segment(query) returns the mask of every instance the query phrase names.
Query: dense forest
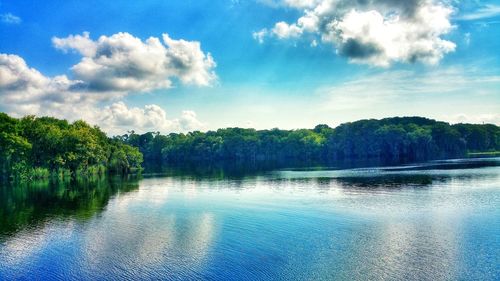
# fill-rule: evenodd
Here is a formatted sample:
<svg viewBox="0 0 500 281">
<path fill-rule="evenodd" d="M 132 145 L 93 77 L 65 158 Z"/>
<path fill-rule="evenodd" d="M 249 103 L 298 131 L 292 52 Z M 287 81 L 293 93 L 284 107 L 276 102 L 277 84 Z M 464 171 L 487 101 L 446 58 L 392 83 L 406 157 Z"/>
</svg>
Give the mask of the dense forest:
<svg viewBox="0 0 500 281">
<path fill-rule="evenodd" d="M 93 127 L 83 121 L 70 122 L 49 117 L 40 117 L 28 116 L 18 120 L 0 112 L 0 178 L 23 178 L 27 179 L 47 177 L 57 175 L 84 175 L 110 173 L 127 173 L 134 169 L 140 168 L 143 158 L 138 149 L 115 139 L 111 139 L 97 127 Z"/>
<path fill-rule="evenodd" d="M 125 135 L 109 137 L 97 127 L 93 127 L 83 121 L 70 122 L 49 117 L 41 117 L 27 116 L 18 120 L 0 112 L 0 169 L 2 178 L 17 177 L 29 178 L 57 174 L 65 174 L 126 173 L 141 167 L 141 163 L 150 166 L 202 166 L 228 163 L 234 168 L 238 163 L 267 165 L 272 164 L 293 166 L 314 163 L 324 164 L 333 163 L 354 163 L 366 161 L 373 161 L 384 164 L 400 163 L 459 157 L 463 157 L 472 152 L 498 152 L 500 148 L 500 127 L 490 124 L 450 124 L 420 117 L 398 117 L 379 120 L 363 120 L 342 124 L 335 128 L 320 124 L 313 129 L 279 130 L 281 129 L 261 130 L 237 128 L 228 128 L 205 132 L 173 133 L 167 135 L 151 132 L 143 134 L 137 134 L 132 131 Z"/>
<path fill-rule="evenodd" d="M 133 132 L 114 138 L 137 148 L 143 153 L 146 164 L 180 165 L 184 164 L 201 165 L 223 163 L 234 165 L 238 163 L 274 163 L 293 166 L 298 163 L 315 163 L 376 161 L 385 164 L 410 162 L 459 157 L 465 157 L 469 152 L 500 151 L 500 128 L 494 125 L 458 124 L 454 125 L 420 117 L 397 117 L 378 120 L 364 120 L 343 124 L 335 128 L 320 124 L 313 129 L 282 130 L 278 129 L 264 130 L 229 128 L 204 133 L 197 131 L 184 134 L 173 133 L 166 135 L 154 133 L 137 134 Z"/>
</svg>

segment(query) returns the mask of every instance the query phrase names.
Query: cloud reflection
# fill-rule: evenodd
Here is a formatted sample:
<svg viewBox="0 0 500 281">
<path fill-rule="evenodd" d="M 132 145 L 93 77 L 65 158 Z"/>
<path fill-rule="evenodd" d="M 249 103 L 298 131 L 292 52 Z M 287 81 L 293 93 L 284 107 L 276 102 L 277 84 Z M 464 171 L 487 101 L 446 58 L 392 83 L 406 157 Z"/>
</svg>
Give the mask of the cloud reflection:
<svg viewBox="0 0 500 281">
<path fill-rule="evenodd" d="M 124 272 L 118 268 L 138 268 L 137 277 L 147 273 L 149 278 L 153 278 L 167 274 L 190 271 L 201 267 L 205 264 L 214 240 L 216 225 L 216 219 L 212 213 L 203 211 L 190 211 L 186 213 L 179 209 L 175 210 L 169 209 L 168 199 L 169 195 L 168 180 L 163 182 L 163 186 L 156 186 L 156 182 L 146 180 L 145 186 L 141 186 L 137 192 L 131 193 L 119 198 L 110 205 L 106 214 L 95 226 L 88 228 L 85 241 L 82 245 L 86 254 L 81 262 L 94 270 L 97 277 L 106 273 L 100 272 L 100 268 L 117 268 L 116 276 L 123 277 Z"/>
</svg>

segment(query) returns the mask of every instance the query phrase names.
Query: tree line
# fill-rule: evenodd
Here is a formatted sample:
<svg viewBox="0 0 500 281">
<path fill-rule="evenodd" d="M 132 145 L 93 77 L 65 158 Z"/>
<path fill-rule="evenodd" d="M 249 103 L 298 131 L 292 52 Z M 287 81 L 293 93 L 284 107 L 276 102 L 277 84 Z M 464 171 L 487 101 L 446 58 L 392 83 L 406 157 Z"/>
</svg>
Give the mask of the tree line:
<svg viewBox="0 0 500 281">
<path fill-rule="evenodd" d="M 312 162 L 318 163 L 341 162 L 374 161 L 381 163 L 400 163 L 459 157 L 464 157 L 468 152 L 500 151 L 500 129 L 497 125 L 461 124 L 451 125 L 447 123 L 420 117 L 396 117 L 377 120 L 371 119 L 341 124 L 335 128 L 324 125 L 319 125 L 312 129 L 282 130 L 278 129 L 262 130 L 235 128 L 228 128 L 205 132 L 175 133 L 165 135 L 153 132 L 142 134 L 130 133 L 114 138 L 124 143 L 138 148 L 143 153 L 146 164 L 155 165 L 205 164 L 224 163 L 267 163 L 274 162 L 289 165 Z"/>
<path fill-rule="evenodd" d="M 215 164 L 228 164 L 235 167 L 239 164 L 259 164 L 263 167 L 271 167 L 273 163 L 290 166 L 306 165 L 310 163 L 323 164 L 343 162 L 354 163 L 364 161 L 375 161 L 383 164 L 422 161 L 466 156 L 468 152 L 500 151 L 500 127 L 490 124 L 450 124 L 420 117 L 399 117 L 377 120 L 371 119 L 341 124 L 335 128 L 324 125 L 318 125 L 312 129 L 283 130 L 277 129 L 261 130 L 238 128 L 228 128 L 205 132 L 173 133 L 163 135 L 157 132 L 138 134 L 132 131 L 120 136 L 109 137 L 96 126 L 91 126 L 83 121 L 70 122 L 50 117 L 27 116 L 18 120 L 0 112 L 0 177 L 22 177 L 29 178 L 60 174 L 128 173 L 133 170 L 141 168 L 141 163 L 150 166 L 203 166 Z"/>
<path fill-rule="evenodd" d="M 70 122 L 50 117 L 41 117 L 29 116 L 19 119 L 13 118 L 4 113 L 0 113 L 0 178 L 34 178 L 65 174 L 74 176 L 78 174 L 127 173 L 132 170 L 140 168 L 143 161 L 142 153 L 138 149 L 116 139 L 110 138 L 102 131 L 98 127 L 92 126 L 83 121 Z"/>
</svg>

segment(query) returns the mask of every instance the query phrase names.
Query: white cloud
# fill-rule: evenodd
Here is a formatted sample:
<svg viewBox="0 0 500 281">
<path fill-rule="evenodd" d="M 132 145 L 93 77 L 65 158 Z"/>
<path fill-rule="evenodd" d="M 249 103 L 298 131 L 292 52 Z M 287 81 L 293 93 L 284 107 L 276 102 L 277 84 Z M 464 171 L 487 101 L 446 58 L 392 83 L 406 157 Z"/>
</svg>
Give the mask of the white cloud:
<svg viewBox="0 0 500 281">
<path fill-rule="evenodd" d="M 495 17 L 500 16 L 500 5 L 485 5 L 470 13 L 468 13 L 458 17 L 459 20 L 477 20 L 491 18 Z"/>
<path fill-rule="evenodd" d="M 73 86 L 78 84 L 80 81 L 71 81 L 64 75 L 51 78 L 45 76 L 35 69 L 28 67 L 24 60 L 20 56 L 14 55 L 0 54 L 0 100 L 4 107 L 15 109 L 18 114 L 37 114 L 41 108 L 47 108 L 47 104 L 55 105 L 76 102 L 83 97 L 78 93 L 74 93 L 68 94 L 69 89 Z"/>
<path fill-rule="evenodd" d="M 74 87 L 82 82 L 70 80 L 64 75 L 52 77 L 46 77 L 34 68 L 30 68 L 22 58 L 16 55 L 0 54 L 0 99 L 1 109 L 14 116 L 20 117 L 29 114 L 53 116 L 72 120 L 82 118 L 92 122 L 99 111 L 97 106 L 98 102 L 104 100 L 102 96 L 96 95 L 89 93 L 73 90 Z"/>
<path fill-rule="evenodd" d="M 195 41 L 175 40 L 170 38 L 168 34 L 163 34 L 163 40 L 168 47 L 167 52 L 167 60 L 166 62 L 168 66 L 166 68 L 173 72 L 175 76 L 179 78 L 184 84 L 192 84 L 202 86 L 210 86 L 216 78 L 216 74 L 212 71 L 216 64 L 210 53 L 204 54 L 201 49 L 200 43 Z"/>
<path fill-rule="evenodd" d="M 277 22 L 272 30 L 272 33 L 276 35 L 277 37 L 281 39 L 288 38 L 294 38 L 299 37 L 302 33 L 302 29 L 297 26 L 296 24 L 292 24 L 290 25 L 284 22 Z"/>
<path fill-rule="evenodd" d="M 180 118 L 174 120 L 174 124 L 178 122 L 179 130 L 182 131 L 188 131 L 199 130 L 205 127 L 205 124 L 200 121 L 197 119 L 197 115 L 194 111 L 190 110 L 184 110 L 181 115 Z"/>
<path fill-rule="evenodd" d="M 53 38 L 53 46 L 66 52 L 75 51 L 83 56 L 82 60 L 72 68 L 75 79 L 70 79 L 64 75 L 49 77 L 45 76 L 37 70 L 28 66 L 23 58 L 16 55 L 0 54 L 0 109 L 14 116 L 18 117 L 29 114 L 52 116 L 69 120 L 82 119 L 102 127 L 107 132 L 113 134 L 122 133 L 131 129 L 139 131 L 159 131 L 163 132 L 196 130 L 204 128 L 204 124 L 198 120 L 195 112 L 186 110 L 178 118 L 168 119 L 164 110 L 157 105 L 148 105 L 143 108 L 127 107 L 120 99 L 132 93 L 171 87 L 174 79 L 186 84 L 209 86 L 216 78 L 214 71 L 215 63 L 210 55 L 202 52 L 198 42 L 171 39 L 167 34 L 163 35 L 163 43 L 157 38 L 152 37 L 144 42 L 128 33 L 119 33 L 108 37 L 102 36 L 96 41 L 91 40 L 88 32 L 81 35 L 73 35 L 66 38 Z"/>
<path fill-rule="evenodd" d="M 456 44 L 441 38 L 453 29 L 449 19 L 454 10 L 449 6 L 437 0 L 413 0 L 405 1 L 383 0 L 365 0 L 349 1 L 345 0 L 289 1 L 284 0 L 280 4 L 293 8 L 299 9 L 304 13 L 295 23 L 277 22 L 270 32 L 262 32 L 256 39 L 262 42 L 265 36 L 274 36 L 281 39 L 304 37 L 318 39 L 322 43 L 332 45 L 336 48 L 338 54 L 348 57 L 352 62 L 383 66 L 398 62 L 411 63 L 416 61 L 432 64 L 439 62 L 444 55 L 455 50 Z"/>
<path fill-rule="evenodd" d="M 264 43 L 264 38 L 268 35 L 268 31 L 267 29 L 263 29 L 259 31 L 257 31 L 252 33 L 253 38 L 259 42 L 260 44 Z"/>
<path fill-rule="evenodd" d="M 269 6 L 274 7 L 286 6 L 296 8 L 309 8 L 313 7 L 322 0 L 259 0 L 256 2 L 259 2 Z"/>
<path fill-rule="evenodd" d="M 135 91 L 136 92 L 143 92 L 172 87 L 172 79 L 179 79 L 182 83 L 203 86 L 209 86 L 217 79 L 213 70 L 216 65 L 210 53 L 204 54 L 198 41 L 173 40 L 167 34 L 163 34 L 163 43 L 157 37 L 150 37 L 144 42 L 140 39 L 129 34 L 120 32 L 109 37 L 103 35 L 96 41 L 91 40 L 88 32 L 81 35 L 71 35 L 66 38 L 60 38 L 54 37 L 52 40 L 55 47 L 64 51 L 74 50 L 80 53 L 83 57 L 81 61 L 71 68 L 75 78 L 84 82 L 87 90 L 98 92 L 114 91 L 123 92 Z"/>
<path fill-rule="evenodd" d="M 22 21 L 23 20 L 19 17 L 10 13 L 6 13 L 1 15 L 0 16 L 0 21 L 7 24 L 20 24 Z"/>
<path fill-rule="evenodd" d="M 97 47 L 94 41 L 90 39 L 90 33 L 84 31 L 82 35 L 70 35 L 65 38 L 61 38 L 53 37 L 52 40 L 54 47 L 61 50 L 65 52 L 71 51 L 73 50 L 78 52 L 87 57 L 94 56 L 97 50 Z"/>
<path fill-rule="evenodd" d="M 39 87 L 48 83 L 48 79 L 39 72 L 33 68 L 29 68 L 21 57 L 14 55 L 0 54 L 0 87 L 7 89 L 10 91 L 26 90 L 32 85 Z"/>
<path fill-rule="evenodd" d="M 321 2 L 320 0 L 285 0 L 285 3 L 289 6 L 299 8 L 311 8 Z"/>
<path fill-rule="evenodd" d="M 128 108 L 123 101 L 115 102 L 108 106 L 101 107 L 100 104 L 108 100 L 106 96 L 90 92 L 79 91 L 80 87 L 76 86 L 82 82 L 70 80 L 65 76 L 46 77 L 35 69 L 29 67 L 23 59 L 16 55 L 0 54 L 0 102 L 2 109 L 14 116 L 20 117 L 29 114 L 58 117 L 70 120 L 81 119 L 100 126 L 109 134 L 120 134 L 132 129 L 138 132 L 157 131 L 164 133 L 175 131 L 189 131 L 203 129 L 204 125 L 197 117 L 195 111 L 183 111 L 180 118 L 168 119 L 165 111 L 158 105 L 148 105 L 143 108 L 134 107 Z"/>
<path fill-rule="evenodd" d="M 120 134 L 132 129 L 138 132 L 155 131 L 167 132 L 195 130 L 204 128 L 204 124 L 198 120 L 195 111 L 184 111 L 180 117 L 175 119 L 168 119 L 165 111 L 157 105 L 148 105 L 143 108 L 133 107 L 129 108 L 121 100 L 103 108 L 98 105 L 104 100 L 101 96 L 88 93 L 75 91 L 70 87 L 77 83 L 64 76 L 46 77 L 36 70 L 28 67 L 20 56 L 0 54 L 0 102 L 2 109 L 13 115 L 18 117 L 29 114 L 53 116 L 73 120 L 82 118 L 90 123 L 99 125 L 109 134 Z"/>
<path fill-rule="evenodd" d="M 137 132 L 159 131 L 164 133 L 174 131 L 182 131 L 182 132 L 202 129 L 205 125 L 198 120 L 195 112 L 191 111 L 184 111 L 180 118 L 172 119 L 168 119 L 165 111 L 157 105 L 147 105 L 143 108 L 135 107 L 128 107 L 122 102 L 118 102 L 104 108 L 100 117 L 99 124 L 108 132 L 115 134 L 119 134 L 132 129 Z"/>
</svg>

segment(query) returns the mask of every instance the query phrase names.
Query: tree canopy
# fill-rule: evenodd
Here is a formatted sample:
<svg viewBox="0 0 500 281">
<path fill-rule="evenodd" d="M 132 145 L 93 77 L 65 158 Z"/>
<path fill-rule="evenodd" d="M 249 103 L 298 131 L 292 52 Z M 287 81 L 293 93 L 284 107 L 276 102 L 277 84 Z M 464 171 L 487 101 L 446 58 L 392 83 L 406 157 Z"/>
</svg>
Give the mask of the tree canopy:
<svg viewBox="0 0 500 281">
<path fill-rule="evenodd" d="M 78 172 L 87 173 L 92 171 L 105 170 L 117 172 L 127 172 L 135 168 L 139 168 L 142 162 L 142 155 L 137 148 L 132 147 L 119 141 L 109 138 L 97 127 L 93 127 L 83 121 L 77 121 L 70 123 L 65 120 L 61 120 L 49 117 L 42 117 L 28 116 L 18 120 L 0 112 L 0 175 L 5 178 L 11 176 L 31 177 L 36 171 L 45 171 L 49 173 L 58 173 L 62 171 L 67 171 L 74 175 Z"/>
<path fill-rule="evenodd" d="M 277 129 L 263 130 L 236 128 L 228 128 L 205 132 L 173 133 L 166 135 L 151 132 L 143 134 L 130 133 L 114 138 L 137 148 L 143 153 L 146 164 L 159 164 L 176 165 L 182 163 L 215 163 L 231 161 L 244 162 L 268 162 L 273 161 L 290 163 L 347 161 L 351 162 L 371 160 L 388 163 L 412 162 L 465 156 L 467 152 L 484 151 L 498 151 L 500 147 L 500 128 L 494 125 L 462 124 L 451 125 L 447 123 L 420 117 L 397 117 L 378 120 L 371 119 L 342 124 L 335 128 L 321 124 L 312 129 L 282 130 Z"/>
</svg>

